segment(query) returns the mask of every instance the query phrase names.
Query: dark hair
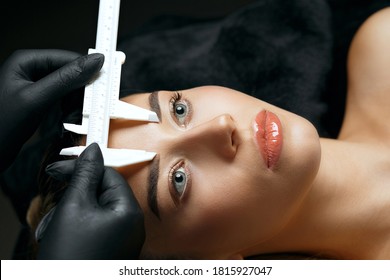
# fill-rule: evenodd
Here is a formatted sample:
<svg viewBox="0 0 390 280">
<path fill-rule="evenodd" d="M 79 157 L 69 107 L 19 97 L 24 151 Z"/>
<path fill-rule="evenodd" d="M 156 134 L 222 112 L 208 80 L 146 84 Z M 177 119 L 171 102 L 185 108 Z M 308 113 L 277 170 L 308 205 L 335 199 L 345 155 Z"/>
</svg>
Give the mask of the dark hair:
<svg viewBox="0 0 390 280">
<path fill-rule="evenodd" d="M 35 258 L 39 245 L 35 237 L 35 232 L 40 222 L 47 213 L 57 205 L 63 196 L 67 186 L 67 182 L 58 181 L 49 176 L 45 170 L 48 165 L 57 161 L 68 159 L 70 158 L 59 155 L 62 148 L 75 146 L 79 144 L 83 136 L 65 130 L 63 127 L 64 122 L 79 124 L 81 123 L 82 115 L 82 102 L 83 96 L 80 92 L 76 92 L 69 95 L 62 101 L 59 112 L 52 112 L 58 116 L 48 116 L 57 119 L 55 126 L 50 128 L 58 133 L 53 133 L 50 143 L 47 147 L 41 161 L 40 168 L 38 174 L 38 196 L 32 200 L 27 216 L 28 221 L 31 233 L 30 258 Z"/>
</svg>

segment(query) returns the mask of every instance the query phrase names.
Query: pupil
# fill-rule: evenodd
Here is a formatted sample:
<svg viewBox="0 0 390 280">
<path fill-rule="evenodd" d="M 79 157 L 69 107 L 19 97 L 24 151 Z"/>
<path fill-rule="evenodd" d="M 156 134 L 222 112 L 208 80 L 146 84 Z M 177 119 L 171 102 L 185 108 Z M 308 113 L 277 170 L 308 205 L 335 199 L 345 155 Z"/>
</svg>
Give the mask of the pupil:
<svg viewBox="0 0 390 280">
<path fill-rule="evenodd" d="M 176 109 L 176 113 L 180 115 L 184 114 L 184 107 L 182 106 L 177 106 Z"/>
<path fill-rule="evenodd" d="M 175 177 L 175 181 L 178 183 L 180 183 L 184 181 L 184 178 L 182 174 L 176 174 Z"/>
</svg>

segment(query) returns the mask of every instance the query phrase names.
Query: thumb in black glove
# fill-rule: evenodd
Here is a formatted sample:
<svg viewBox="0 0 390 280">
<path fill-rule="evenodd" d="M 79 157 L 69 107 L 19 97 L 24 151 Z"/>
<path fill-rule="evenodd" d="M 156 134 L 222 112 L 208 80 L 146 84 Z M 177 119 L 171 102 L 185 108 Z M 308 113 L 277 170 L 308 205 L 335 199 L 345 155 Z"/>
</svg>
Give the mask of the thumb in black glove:
<svg viewBox="0 0 390 280">
<path fill-rule="evenodd" d="M 93 54 L 80 57 L 77 53 L 60 50 L 24 50 L 16 52 L 7 59 L 0 70 L 0 173 L 8 168 L 18 153 L 23 144 L 29 139 L 38 127 L 44 115 L 56 101 L 60 100 L 64 95 L 87 84 L 87 83 L 102 67 L 105 57 L 101 54 Z"/>
<path fill-rule="evenodd" d="M 113 169 L 104 167 L 101 151 L 97 144 L 91 144 L 80 156 L 76 161 L 56 162 L 48 170 L 49 174 L 57 174 L 65 173 L 65 178 L 70 170 L 74 171 L 65 194 L 55 209 L 46 216 L 37 229 L 40 246 L 38 254 L 38 259 L 109 259 L 138 258 L 145 237 L 143 215 L 139 206 L 129 186 L 122 176 Z"/>
</svg>

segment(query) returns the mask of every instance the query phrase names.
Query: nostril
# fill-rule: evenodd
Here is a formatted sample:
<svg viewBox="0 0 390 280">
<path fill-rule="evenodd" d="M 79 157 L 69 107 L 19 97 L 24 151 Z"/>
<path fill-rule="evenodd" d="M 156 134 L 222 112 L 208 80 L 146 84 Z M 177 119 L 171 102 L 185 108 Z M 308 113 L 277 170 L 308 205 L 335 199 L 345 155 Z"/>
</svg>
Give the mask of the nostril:
<svg viewBox="0 0 390 280">
<path fill-rule="evenodd" d="M 236 153 L 240 144 L 240 137 L 238 132 L 237 129 L 233 129 L 235 130 L 232 130 L 231 139 L 231 144 L 233 148 L 235 151 Z"/>
<path fill-rule="evenodd" d="M 230 134 L 231 146 L 235 149 L 236 149 L 239 141 L 238 140 L 238 136 L 236 128 L 234 119 L 233 118 L 230 114 L 225 114 L 223 120 L 227 128 L 227 132 Z"/>
</svg>

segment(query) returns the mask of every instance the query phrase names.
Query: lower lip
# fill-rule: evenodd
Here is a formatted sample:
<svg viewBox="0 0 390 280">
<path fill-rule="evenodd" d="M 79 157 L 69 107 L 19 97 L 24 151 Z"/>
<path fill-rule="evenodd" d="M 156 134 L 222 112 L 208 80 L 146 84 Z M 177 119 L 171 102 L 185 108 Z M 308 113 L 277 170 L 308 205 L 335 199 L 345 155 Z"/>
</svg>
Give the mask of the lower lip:
<svg viewBox="0 0 390 280">
<path fill-rule="evenodd" d="M 260 153 L 269 169 L 273 169 L 276 165 L 280 157 L 281 152 L 283 143 L 283 139 L 282 128 L 280 120 L 275 114 L 265 110 L 258 112 L 255 118 L 254 125 L 255 139 L 259 149 Z"/>
</svg>

